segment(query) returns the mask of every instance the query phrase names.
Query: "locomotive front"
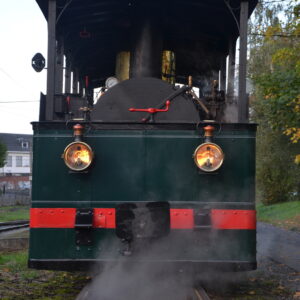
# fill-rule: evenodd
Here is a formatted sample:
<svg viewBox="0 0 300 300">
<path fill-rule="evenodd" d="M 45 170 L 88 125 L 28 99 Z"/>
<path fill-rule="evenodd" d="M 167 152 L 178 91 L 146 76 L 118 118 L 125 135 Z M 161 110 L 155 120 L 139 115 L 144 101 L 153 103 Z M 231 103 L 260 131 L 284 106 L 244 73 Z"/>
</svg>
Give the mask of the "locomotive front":
<svg viewBox="0 0 300 300">
<path fill-rule="evenodd" d="M 30 234 L 29 267 L 48 269 L 87 269 L 91 264 L 115 261 L 128 262 L 144 261 L 247 270 L 256 269 L 255 165 L 255 139 L 256 125 L 248 123 L 245 84 L 245 59 L 248 16 L 257 1 L 234 1 L 240 8 L 234 11 L 223 1 L 186 1 L 185 5 L 179 6 L 180 0 L 170 7 L 168 1 L 142 1 L 138 2 L 116 1 L 112 3 L 88 0 L 84 5 L 78 0 L 74 0 L 64 5 L 54 0 L 37 0 L 49 24 L 47 95 L 41 97 L 40 121 L 33 123 L 33 180 Z M 241 42 L 238 98 L 234 94 L 235 60 L 235 42 L 239 34 Z M 38 66 L 40 61 L 35 58 L 32 65 Z M 240 20 L 238 29 L 235 21 Z M 207 18 L 211 13 L 215 18 Z M 224 23 L 227 29 L 224 35 Z"/>
</svg>

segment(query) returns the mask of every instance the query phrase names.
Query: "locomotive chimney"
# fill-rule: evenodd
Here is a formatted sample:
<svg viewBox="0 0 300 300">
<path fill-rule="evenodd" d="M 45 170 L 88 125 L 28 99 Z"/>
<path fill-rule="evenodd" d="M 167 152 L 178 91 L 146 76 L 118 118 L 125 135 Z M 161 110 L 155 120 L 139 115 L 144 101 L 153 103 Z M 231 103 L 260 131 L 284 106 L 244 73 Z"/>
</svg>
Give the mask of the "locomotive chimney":
<svg viewBox="0 0 300 300">
<path fill-rule="evenodd" d="M 133 43 L 131 59 L 130 66 L 130 78 L 151 77 L 161 78 L 162 53 L 163 49 L 162 40 L 161 29 L 159 25 L 159 20 L 145 16 L 146 17 L 142 16 L 137 20 L 133 34 Z"/>
</svg>

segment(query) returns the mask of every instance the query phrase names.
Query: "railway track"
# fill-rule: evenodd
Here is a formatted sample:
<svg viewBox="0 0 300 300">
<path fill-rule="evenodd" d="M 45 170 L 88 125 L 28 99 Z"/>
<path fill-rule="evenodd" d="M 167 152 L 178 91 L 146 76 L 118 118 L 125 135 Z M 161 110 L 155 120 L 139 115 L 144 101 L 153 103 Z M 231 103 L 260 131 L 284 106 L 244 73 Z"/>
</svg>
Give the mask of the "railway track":
<svg viewBox="0 0 300 300">
<path fill-rule="evenodd" d="M 209 300 L 211 299 L 208 295 L 203 287 L 198 287 L 193 289 L 192 290 L 184 299 L 181 300 Z M 96 299 L 92 297 L 91 298 L 90 289 L 90 284 L 84 288 L 76 298 L 75 300 L 85 300 Z M 104 298 L 107 300 L 108 300 L 108 298 Z M 136 299 L 139 300 L 141 299 Z"/>
<path fill-rule="evenodd" d="M 17 221 L 5 222 L 1 222 L 0 225 L 0 233 L 14 230 L 22 228 L 25 228 L 29 226 L 29 221 L 27 220 L 23 220 L 21 221 Z"/>
<path fill-rule="evenodd" d="M 199 287 L 197 288 L 196 289 L 195 287 L 194 292 L 197 298 L 195 299 L 200 300 L 210 300 L 210 298 L 204 289 L 205 288 Z"/>
</svg>

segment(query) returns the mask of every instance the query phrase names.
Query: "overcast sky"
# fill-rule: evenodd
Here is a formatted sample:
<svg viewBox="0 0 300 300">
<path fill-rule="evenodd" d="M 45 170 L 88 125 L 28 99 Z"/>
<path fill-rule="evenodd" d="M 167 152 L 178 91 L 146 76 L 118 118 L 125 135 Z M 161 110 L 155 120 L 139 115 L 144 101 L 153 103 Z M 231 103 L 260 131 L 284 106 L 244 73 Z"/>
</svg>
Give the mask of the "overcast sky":
<svg viewBox="0 0 300 300">
<path fill-rule="evenodd" d="M 0 97 L 0 132 L 4 133 L 32 133 L 30 122 L 38 120 L 39 100 L 40 91 L 45 93 L 46 81 L 46 69 L 40 73 L 36 73 L 31 66 L 31 59 L 35 53 L 40 52 L 46 57 L 47 51 L 47 24 L 44 17 L 35 1 L 36 0 L 22 0 L 14 1 L 0 0 L 0 35 L 1 39 L 0 56 L 0 86 L 1 90 Z M 22 103 L 13 103 L 17 101 L 25 101 Z M 26 101 L 35 101 L 33 102 L 25 102 Z"/>
</svg>

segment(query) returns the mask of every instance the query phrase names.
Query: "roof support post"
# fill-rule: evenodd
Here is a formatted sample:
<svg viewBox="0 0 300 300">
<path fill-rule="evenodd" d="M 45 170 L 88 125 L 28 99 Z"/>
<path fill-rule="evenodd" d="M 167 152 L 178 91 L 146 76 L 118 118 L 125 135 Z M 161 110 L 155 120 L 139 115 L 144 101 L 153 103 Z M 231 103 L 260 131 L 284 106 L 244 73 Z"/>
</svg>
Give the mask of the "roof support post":
<svg viewBox="0 0 300 300">
<path fill-rule="evenodd" d="M 56 80 L 55 89 L 55 93 L 57 94 L 61 94 L 63 89 L 63 76 L 64 58 L 64 48 L 62 36 L 58 38 L 57 46 L 57 50 L 56 67 L 56 73 L 55 82 Z"/>
<path fill-rule="evenodd" d="M 47 68 L 48 66 L 47 75 L 47 88 L 46 109 L 46 120 L 53 120 L 54 108 L 54 104 L 55 82 L 56 50 L 56 0 L 49 0 L 48 3 L 48 59 Z"/>
<path fill-rule="evenodd" d="M 220 77 L 219 90 L 221 91 L 225 91 L 226 87 L 226 56 L 222 57 L 221 56 L 220 69 Z"/>
<path fill-rule="evenodd" d="M 68 55 L 66 55 L 66 61 L 65 78 L 65 93 L 70 93 L 71 91 L 71 65 L 70 56 Z"/>
<path fill-rule="evenodd" d="M 83 85 L 81 77 L 80 79 L 80 74 L 79 76 L 79 91 L 78 91 L 81 97 L 82 95 L 83 97 Z"/>
<path fill-rule="evenodd" d="M 226 92 L 228 99 L 229 97 L 229 101 L 232 101 L 234 96 L 234 91 L 235 71 L 235 66 L 236 46 L 236 40 L 232 38 L 229 41 L 229 47 L 228 66 L 228 77 L 227 94 Z"/>
<path fill-rule="evenodd" d="M 241 124 L 248 121 L 248 99 L 246 93 L 246 75 L 247 53 L 247 40 L 248 10 L 249 6 L 248 1 L 241 1 L 240 22 L 240 42 L 239 65 L 239 77 L 238 110 L 238 120 Z"/>
<path fill-rule="evenodd" d="M 76 67 L 73 71 L 73 80 L 72 89 L 73 94 L 77 94 L 78 92 L 78 70 Z"/>
</svg>

